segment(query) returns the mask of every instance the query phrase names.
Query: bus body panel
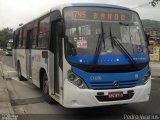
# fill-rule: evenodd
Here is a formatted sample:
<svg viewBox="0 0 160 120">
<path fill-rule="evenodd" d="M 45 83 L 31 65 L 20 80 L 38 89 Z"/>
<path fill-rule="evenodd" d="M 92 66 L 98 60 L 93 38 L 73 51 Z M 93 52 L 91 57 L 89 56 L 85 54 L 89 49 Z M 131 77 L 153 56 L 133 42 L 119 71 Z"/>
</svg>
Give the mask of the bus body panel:
<svg viewBox="0 0 160 120">
<path fill-rule="evenodd" d="M 82 70 L 78 69 L 74 67 L 72 67 L 72 71 L 78 76 L 83 79 L 86 84 L 87 85 L 89 89 L 110 89 L 115 88 L 114 83 L 115 81 L 119 82 L 119 86 L 118 86 L 119 88 L 132 87 L 141 85 L 142 83 L 143 78 L 145 74 L 149 71 L 149 67 L 147 65 L 146 67 L 139 71 L 130 72 L 122 73 L 92 73 L 86 72 Z"/>
<path fill-rule="evenodd" d="M 103 106 L 110 105 L 125 104 L 141 102 L 144 102 L 149 100 L 150 93 L 151 87 L 151 76 L 148 81 L 145 85 L 133 87 L 134 88 L 128 88 L 116 89 L 100 90 L 84 89 L 80 89 L 71 83 L 66 79 L 64 81 L 64 100 L 63 105 L 68 108 L 75 108 L 88 107 Z M 116 92 L 123 91 L 123 93 L 126 93 L 131 90 L 133 90 L 135 92 L 133 97 L 131 99 L 125 100 L 109 101 L 101 102 L 96 99 L 96 96 L 98 92 L 104 92 L 104 95 L 108 95 L 109 92 Z M 106 98 L 107 100 L 107 97 Z"/>
<path fill-rule="evenodd" d="M 64 63 L 66 67 L 64 69 L 64 74 L 63 93 L 63 106 L 69 108 L 81 108 L 88 107 L 105 106 L 111 105 L 126 104 L 135 103 L 144 102 L 148 101 L 150 96 L 151 86 L 151 75 L 149 78 L 147 81 L 149 81 L 144 85 L 139 85 L 134 87 L 128 88 L 117 88 L 97 90 L 91 89 L 81 89 L 76 86 L 68 80 L 67 75 L 67 71 L 72 69 L 71 67 L 66 60 L 67 59 L 64 59 Z M 132 91 L 133 90 L 134 92 L 134 96 L 133 94 L 132 98 L 125 100 L 107 101 L 99 101 L 96 97 L 98 92 L 99 93 L 104 93 L 104 100 L 108 93 L 117 92 L 123 92 L 123 94 L 127 94 L 128 91 Z M 146 71 L 148 67 L 147 67 L 136 73 L 141 74 Z M 105 78 L 107 82 L 110 78 L 107 79 L 107 76 L 106 78 Z M 115 76 L 116 79 L 119 76 Z M 107 74 L 103 73 L 104 76 Z M 95 75 L 97 74 L 96 72 Z M 83 80 L 85 81 L 84 78 Z M 116 74 L 115 72 L 114 74 Z M 139 82 L 141 82 L 140 80 Z M 107 100 L 107 96 L 106 99 Z M 89 77 L 88 78 L 89 80 Z"/>
<path fill-rule="evenodd" d="M 54 99 L 55 95 L 59 97 L 59 98 L 58 102 L 64 106 L 68 108 L 75 108 L 88 107 L 101 106 L 110 105 L 123 104 L 141 102 L 148 101 L 149 99 L 150 92 L 151 88 L 151 77 L 149 77 L 148 81 L 145 85 L 141 85 L 139 79 L 139 84 L 136 84 L 136 86 L 129 88 L 120 88 L 102 89 L 96 90 L 90 87 L 89 87 L 85 89 L 80 89 L 80 88 L 76 86 L 68 80 L 68 71 L 71 70 L 78 76 L 80 76 L 85 83 L 87 78 L 88 80 L 90 75 L 85 73 L 85 71 L 76 69 L 67 61 L 65 53 L 65 42 L 64 38 L 61 38 L 62 42 L 63 46 L 62 45 L 63 51 L 63 66 L 61 69 L 60 65 L 56 70 L 58 71 L 59 79 L 58 90 L 59 88 L 59 94 L 55 94 L 55 80 L 55 68 L 55 58 L 53 51 L 46 49 L 47 50 L 34 47 L 36 48 L 32 49 L 20 49 L 18 48 L 13 50 L 13 58 L 15 69 L 17 65 L 18 60 L 20 62 L 21 66 L 22 75 L 26 78 L 31 78 L 33 84 L 40 88 L 40 72 L 43 68 L 47 74 L 49 82 L 49 95 Z M 108 101 L 99 101 L 97 97 L 97 93 L 101 92 L 104 93 L 104 97 L 108 95 L 108 93 L 113 92 L 122 92 L 125 94 L 129 92 L 130 91 L 134 91 L 134 94 L 131 99 L 124 100 Z M 76 3 L 78 4 L 68 4 L 56 7 L 51 10 L 51 11 L 58 10 L 62 13 L 63 8 L 71 6 L 86 7 L 105 7 L 129 10 L 128 8 L 123 7 L 104 4 L 95 4 L 87 3 L 89 4 L 80 3 L 82 4 Z M 113 74 L 112 76 L 117 76 L 113 73 L 100 73 L 100 74 L 105 76 L 105 81 L 109 80 L 106 75 Z M 149 67 L 147 67 L 143 72 L 140 79 L 142 79 L 144 75 L 148 70 L 149 72 Z M 30 68 L 31 70 L 31 74 L 29 73 Z M 38 22 L 41 17 L 37 19 Z M 29 58 L 29 56 L 31 52 L 31 56 Z M 92 73 L 96 75 L 98 74 L 96 73 Z M 42 55 L 47 55 L 47 57 Z M 31 63 L 28 62 L 31 61 Z M 136 70 L 135 73 L 137 72 Z M 122 74 L 124 73 L 119 73 Z"/>
<path fill-rule="evenodd" d="M 27 78 L 26 64 L 26 49 L 18 49 L 16 50 L 17 58 L 17 63 L 19 61 L 21 69 L 21 73 L 23 77 Z"/>
<path fill-rule="evenodd" d="M 43 69 L 45 69 L 45 70 L 48 75 L 47 70 L 48 72 L 47 65 L 48 64 L 45 64 L 43 59 L 42 58 L 42 50 L 40 50 L 32 49 L 31 52 L 31 62 L 32 68 L 31 66 L 32 72 L 32 80 L 35 85 L 39 87 L 40 87 L 40 71 L 41 67 Z"/>
</svg>

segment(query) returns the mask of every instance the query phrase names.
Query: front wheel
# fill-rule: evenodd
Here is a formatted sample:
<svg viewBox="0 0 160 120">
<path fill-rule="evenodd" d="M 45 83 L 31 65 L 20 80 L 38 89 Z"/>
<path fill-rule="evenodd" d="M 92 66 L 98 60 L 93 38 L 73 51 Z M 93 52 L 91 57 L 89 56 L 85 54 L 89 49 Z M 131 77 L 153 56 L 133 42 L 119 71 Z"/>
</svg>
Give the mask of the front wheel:
<svg viewBox="0 0 160 120">
<path fill-rule="evenodd" d="M 43 76 L 43 84 L 42 88 L 43 96 L 46 102 L 50 104 L 54 103 L 53 102 L 53 100 L 49 95 L 49 83 L 48 78 L 46 72 Z"/>
</svg>

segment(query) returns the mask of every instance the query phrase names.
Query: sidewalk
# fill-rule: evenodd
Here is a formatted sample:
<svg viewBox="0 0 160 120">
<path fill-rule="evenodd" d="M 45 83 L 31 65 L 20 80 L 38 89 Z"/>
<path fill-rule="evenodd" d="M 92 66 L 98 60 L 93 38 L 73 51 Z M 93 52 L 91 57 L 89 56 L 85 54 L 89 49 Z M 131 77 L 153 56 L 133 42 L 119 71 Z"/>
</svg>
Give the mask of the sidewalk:
<svg viewBox="0 0 160 120">
<path fill-rule="evenodd" d="M 14 112 L 11 105 L 8 91 L 6 86 L 6 82 L 1 76 L 0 79 L 0 114 L 14 114 Z"/>
<path fill-rule="evenodd" d="M 7 74 L 6 73 L 4 70 L 6 70 L 6 66 L 4 65 L 2 65 L 4 64 L 0 62 L 0 114 L 14 114 L 14 112 L 10 102 L 9 94 L 7 88 L 6 83 L 6 79 L 4 79 L 5 77 L 3 76 Z"/>
</svg>

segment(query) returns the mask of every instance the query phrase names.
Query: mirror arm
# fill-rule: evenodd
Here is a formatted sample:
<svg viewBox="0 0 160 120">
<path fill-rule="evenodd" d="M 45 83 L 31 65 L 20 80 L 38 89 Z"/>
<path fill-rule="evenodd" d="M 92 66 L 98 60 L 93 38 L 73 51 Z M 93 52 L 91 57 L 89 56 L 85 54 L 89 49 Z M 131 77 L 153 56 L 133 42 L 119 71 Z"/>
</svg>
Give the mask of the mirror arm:
<svg viewBox="0 0 160 120">
<path fill-rule="evenodd" d="M 64 23 L 63 19 L 59 19 L 61 20 L 57 21 L 57 28 L 58 36 L 61 38 L 65 37 L 65 28 L 64 30 L 65 26 L 64 28 Z"/>
<path fill-rule="evenodd" d="M 149 40 L 149 35 L 145 34 L 147 44 L 150 45 Z"/>
</svg>

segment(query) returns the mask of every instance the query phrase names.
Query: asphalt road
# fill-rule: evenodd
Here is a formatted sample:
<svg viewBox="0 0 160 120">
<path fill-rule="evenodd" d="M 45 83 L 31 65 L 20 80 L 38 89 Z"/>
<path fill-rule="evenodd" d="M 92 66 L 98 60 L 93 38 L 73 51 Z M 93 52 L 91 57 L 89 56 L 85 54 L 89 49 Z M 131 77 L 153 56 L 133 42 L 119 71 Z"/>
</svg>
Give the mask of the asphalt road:
<svg viewBox="0 0 160 120">
<path fill-rule="evenodd" d="M 152 79 L 152 87 L 150 99 L 148 102 L 132 104 L 127 105 L 109 106 L 90 108 L 72 109 L 68 109 L 63 107 L 57 103 L 52 104 L 52 105 L 45 102 L 43 98 L 40 90 L 28 81 L 19 81 L 16 77 L 12 79 L 14 80 L 9 80 L 8 79 L 7 84 L 11 99 L 11 103 L 13 107 L 16 114 L 23 114 L 19 117 L 24 117 L 25 115 L 24 114 L 29 114 L 27 117 L 36 119 L 41 120 L 43 119 L 48 120 L 55 118 L 55 119 L 76 120 L 74 119 L 82 120 L 91 119 L 89 120 L 98 119 L 98 120 L 105 119 L 110 119 L 108 120 L 115 119 L 113 120 L 127 119 L 126 115 L 127 116 L 130 115 L 153 115 L 150 117 L 156 117 L 156 115 L 159 115 L 159 120 L 160 118 L 160 78 L 156 78 Z M 10 56 L 6 56 L 1 58 L 2 61 L 6 64 L 12 67 L 11 62 L 11 58 Z M 33 115 L 29 115 L 31 114 L 35 114 Z"/>
<path fill-rule="evenodd" d="M 4 53 L 3 55 L 1 51 L 0 54 L 0 61 L 1 61 L 7 65 L 11 67 L 13 67 L 12 56 L 5 56 Z"/>
</svg>

